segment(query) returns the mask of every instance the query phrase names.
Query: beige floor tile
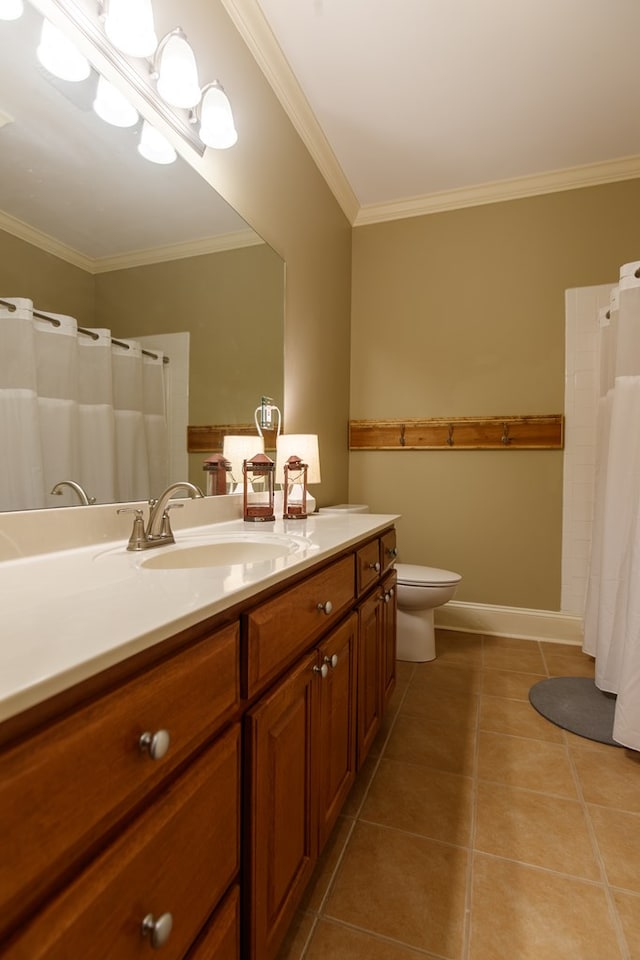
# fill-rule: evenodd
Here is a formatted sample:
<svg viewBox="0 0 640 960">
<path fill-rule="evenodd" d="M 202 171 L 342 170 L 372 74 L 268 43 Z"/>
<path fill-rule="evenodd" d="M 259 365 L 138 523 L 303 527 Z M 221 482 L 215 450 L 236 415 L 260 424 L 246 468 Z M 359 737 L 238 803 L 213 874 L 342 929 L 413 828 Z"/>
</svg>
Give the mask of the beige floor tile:
<svg viewBox="0 0 640 960">
<path fill-rule="evenodd" d="M 593 658 L 581 652 L 580 648 L 576 648 L 579 652 L 560 652 L 555 649 L 556 645 L 546 645 L 544 652 L 545 663 L 550 676 L 568 676 L 593 677 L 595 673 L 595 662 Z"/>
<path fill-rule="evenodd" d="M 470 695 L 479 693 L 482 685 L 482 670 L 479 666 L 475 667 L 453 662 L 436 660 L 416 665 L 416 669 L 409 686 L 414 689 L 420 688 L 425 691 L 435 689 Z"/>
<path fill-rule="evenodd" d="M 296 914 L 288 930 L 284 941 L 277 955 L 277 960 L 302 960 L 307 942 L 313 925 L 316 921 L 316 917 L 301 910 L 299 910 Z"/>
<path fill-rule="evenodd" d="M 377 938 L 367 933 L 325 920 L 320 920 L 314 931 L 305 960 L 425 960 L 425 954 L 395 943 Z"/>
<path fill-rule="evenodd" d="M 333 878 L 339 860 L 343 853 L 354 823 L 352 819 L 340 816 L 329 838 L 317 863 L 310 881 L 306 889 L 301 906 L 305 912 L 316 913 L 320 910 L 321 905 Z"/>
<path fill-rule="evenodd" d="M 478 635 L 453 631 L 436 630 L 436 658 L 442 662 L 452 662 L 469 667 L 480 667 L 482 663 L 482 636 Z"/>
<path fill-rule="evenodd" d="M 589 805 L 588 809 L 596 835 L 597 842 L 603 858 L 609 883 L 640 894 L 640 815 L 597 806 Z"/>
<path fill-rule="evenodd" d="M 343 816 L 355 817 L 369 788 L 379 757 L 368 755 L 365 759 L 361 768 L 358 772 L 354 783 L 348 796 L 342 811 Z"/>
<path fill-rule="evenodd" d="M 540 794 L 495 783 L 479 782 L 477 795 L 475 848 L 480 851 L 561 872 L 585 879 L 600 880 L 600 874 L 583 808 L 579 802 Z"/>
<path fill-rule="evenodd" d="M 455 692 L 434 688 L 425 689 L 424 685 L 412 683 L 409 687 L 400 707 L 400 714 L 422 718 L 428 724 L 446 724 L 454 728 L 460 726 L 475 727 L 477 723 L 478 707 L 478 695 L 465 692 Z"/>
<path fill-rule="evenodd" d="M 507 638 L 495 637 L 487 637 L 483 643 L 483 664 L 484 668 L 514 671 L 522 673 L 529 673 L 544 676 L 548 676 L 539 643 L 532 641 L 514 641 Z"/>
<path fill-rule="evenodd" d="M 484 672 L 482 692 L 488 695 L 528 701 L 530 688 L 542 679 L 539 674 L 524 673 L 494 669 L 486 669 Z"/>
<path fill-rule="evenodd" d="M 360 813 L 360 819 L 415 833 L 436 840 L 468 846 L 470 835 L 472 791 L 472 780 L 468 777 L 436 771 L 422 766 L 383 759 L 378 768 L 365 803 Z"/>
<path fill-rule="evenodd" d="M 408 682 L 412 677 L 414 673 L 416 665 L 415 663 L 407 661 L 396 661 L 396 678 L 398 682 Z"/>
<path fill-rule="evenodd" d="M 640 754 L 617 747 L 598 745 L 601 749 L 594 749 L 594 745 L 580 738 L 580 744 L 576 743 L 577 738 L 572 738 L 570 749 L 586 801 L 597 804 L 640 814 Z"/>
<path fill-rule="evenodd" d="M 383 756 L 390 759 L 420 764 L 442 771 L 469 775 L 473 771 L 476 732 L 464 726 L 456 726 L 440 723 L 427 723 L 423 719 L 405 715 L 400 712 L 386 745 Z"/>
<path fill-rule="evenodd" d="M 566 748 L 559 744 L 480 731 L 479 744 L 478 777 L 483 780 L 494 781 L 526 789 L 577 799 L 577 793 Z"/>
<path fill-rule="evenodd" d="M 323 913 L 326 917 L 340 920 L 376 934 L 455 960 L 460 960 L 462 948 L 468 850 L 374 825 L 357 823 Z M 366 877 L 366 895 L 362 894 Z"/>
<path fill-rule="evenodd" d="M 628 947 L 630 960 L 640 960 L 640 896 L 619 891 L 614 891 L 613 895 Z"/>
<path fill-rule="evenodd" d="M 621 954 L 617 946 L 604 891 L 601 886 L 577 879 L 562 877 L 547 871 L 476 853 L 474 860 L 470 960 L 621 960 Z"/>
<path fill-rule="evenodd" d="M 482 695 L 480 703 L 479 728 L 487 731 L 554 742 L 563 743 L 563 731 L 538 713 L 529 702 L 504 698 Z"/>
</svg>

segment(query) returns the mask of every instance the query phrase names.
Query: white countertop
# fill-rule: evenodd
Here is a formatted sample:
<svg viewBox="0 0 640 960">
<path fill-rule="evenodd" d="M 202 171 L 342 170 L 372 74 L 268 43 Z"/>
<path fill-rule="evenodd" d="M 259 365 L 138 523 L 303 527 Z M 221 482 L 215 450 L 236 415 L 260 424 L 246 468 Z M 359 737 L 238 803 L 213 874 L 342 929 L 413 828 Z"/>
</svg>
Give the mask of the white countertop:
<svg viewBox="0 0 640 960">
<path fill-rule="evenodd" d="M 395 523 L 397 515 L 367 514 L 317 514 L 301 521 L 277 521 L 254 525 L 235 520 L 176 531 L 176 544 L 140 552 L 127 552 L 125 539 L 0 562 L 0 722 L 164 639 L 268 588 Z M 259 562 L 191 569 L 154 570 L 141 565 L 152 556 L 202 542 L 207 538 L 279 537 L 292 536 L 296 547 L 285 556 Z"/>
</svg>

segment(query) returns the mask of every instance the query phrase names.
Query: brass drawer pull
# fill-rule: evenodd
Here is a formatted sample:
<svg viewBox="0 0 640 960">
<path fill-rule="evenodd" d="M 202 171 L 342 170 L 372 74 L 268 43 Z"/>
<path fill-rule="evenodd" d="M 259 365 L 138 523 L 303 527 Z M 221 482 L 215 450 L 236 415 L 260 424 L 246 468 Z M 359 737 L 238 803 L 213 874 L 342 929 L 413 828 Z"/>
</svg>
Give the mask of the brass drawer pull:
<svg viewBox="0 0 640 960">
<path fill-rule="evenodd" d="M 139 739 L 139 746 L 142 751 L 148 753 L 151 759 L 157 760 L 165 756 L 170 746 L 170 735 L 167 730 L 161 729 L 154 733 L 146 732 L 141 735 Z"/>
<path fill-rule="evenodd" d="M 173 921 L 171 913 L 164 913 L 156 920 L 152 914 L 146 915 L 142 922 L 142 935 L 150 937 L 151 946 L 156 950 L 165 945 L 171 933 Z"/>
</svg>

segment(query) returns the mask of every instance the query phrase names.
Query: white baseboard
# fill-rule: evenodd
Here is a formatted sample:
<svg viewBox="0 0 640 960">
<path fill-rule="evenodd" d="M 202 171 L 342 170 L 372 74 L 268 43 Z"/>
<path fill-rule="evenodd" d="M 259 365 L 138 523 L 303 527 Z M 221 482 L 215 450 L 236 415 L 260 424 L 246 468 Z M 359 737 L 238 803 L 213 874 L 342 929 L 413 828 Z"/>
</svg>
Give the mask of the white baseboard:
<svg viewBox="0 0 640 960">
<path fill-rule="evenodd" d="M 463 602 L 453 600 L 435 610 L 435 626 L 440 629 L 454 630 L 463 632 L 578 645 L 583 643 L 583 622 L 581 617 L 550 611 Z"/>
</svg>

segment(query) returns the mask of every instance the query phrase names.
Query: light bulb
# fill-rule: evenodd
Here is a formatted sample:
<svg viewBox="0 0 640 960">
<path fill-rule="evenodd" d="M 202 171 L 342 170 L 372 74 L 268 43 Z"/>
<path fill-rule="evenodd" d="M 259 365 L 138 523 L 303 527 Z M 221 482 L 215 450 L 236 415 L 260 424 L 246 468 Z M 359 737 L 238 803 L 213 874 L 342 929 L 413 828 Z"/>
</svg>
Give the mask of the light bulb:
<svg viewBox="0 0 640 960">
<path fill-rule="evenodd" d="M 158 56 L 158 71 L 157 88 L 159 93 L 168 104 L 181 108 L 192 108 L 199 102 L 201 96 L 195 56 L 185 36 L 180 32 L 176 31 L 162 40 Z"/>
<path fill-rule="evenodd" d="M 234 145 L 238 139 L 230 103 L 222 87 L 218 83 L 213 83 L 204 88 L 202 102 L 200 110 L 200 124 L 199 135 L 203 142 L 208 146 L 218 149 L 225 149 Z"/>
<path fill-rule="evenodd" d="M 24 11 L 24 7 L 23 0 L 0 0 L 0 20 L 12 21 L 19 19 Z"/>
<path fill-rule="evenodd" d="M 91 70 L 89 62 L 78 50 L 71 40 L 49 21 L 45 19 L 43 23 L 40 42 L 36 52 L 39 62 L 52 74 L 60 79 L 74 82 L 78 82 L 88 78 Z"/>
<path fill-rule="evenodd" d="M 166 138 L 146 121 L 144 121 L 138 146 L 139 153 L 146 159 L 152 162 L 160 164 L 168 164 L 174 162 L 177 157 L 176 151 Z"/>
<path fill-rule="evenodd" d="M 130 127 L 136 124 L 138 120 L 138 113 L 121 92 L 101 75 L 98 80 L 96 95 L 93 105 L 94 110 L 105 122 L 118 127 Z"/>
<path fill-rule="evenodd" d="M 126 54 L 135 57 L 151 57 L 159 44 L 155 30 L 151 0 L 110 0 L 107 9 L 104 22 L 105 33 L 117 49 Z"/>
</svg>

